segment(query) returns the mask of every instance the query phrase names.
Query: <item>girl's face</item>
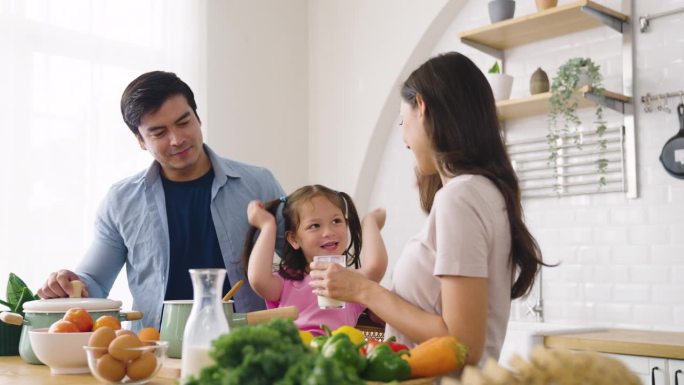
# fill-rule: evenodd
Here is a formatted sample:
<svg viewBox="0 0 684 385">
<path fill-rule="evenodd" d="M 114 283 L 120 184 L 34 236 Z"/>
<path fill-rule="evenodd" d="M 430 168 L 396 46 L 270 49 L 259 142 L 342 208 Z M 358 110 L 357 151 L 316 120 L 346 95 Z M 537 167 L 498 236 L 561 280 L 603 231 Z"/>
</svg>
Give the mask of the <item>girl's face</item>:
<svg viewBox="0 0 684 385">
<path fill-rule="evenodd" d="M 416 159 L 417 166 L 420 172 L 425 175 L 431 175 L 437 172 L 436 164 L 434 158 L 434 152 L 430 141 L 427 135 L 424 124 L 425 120 L 425 113 L 424 104 L 422 98 L 418 97 L 416 106 L 414 107 L 410 104 L 402 100 L 400 107 L 401 122 L 403 140 L 409 149 L 411 149 Z"/>
<path fill-rule="evenodd" d="M 347 225 L 342 211 L 325 197 L 321 196 L 316 196 L 301 205 L 298 213 L 300 222 L 296 232 L 287 232 L 287 240 L 294 249 L 301 249 L 304 255 L 309 263 L 313 261 L 313 257 L 319 255 L 342 255 L 347 246 L 348 238 Z"/>
</svg>

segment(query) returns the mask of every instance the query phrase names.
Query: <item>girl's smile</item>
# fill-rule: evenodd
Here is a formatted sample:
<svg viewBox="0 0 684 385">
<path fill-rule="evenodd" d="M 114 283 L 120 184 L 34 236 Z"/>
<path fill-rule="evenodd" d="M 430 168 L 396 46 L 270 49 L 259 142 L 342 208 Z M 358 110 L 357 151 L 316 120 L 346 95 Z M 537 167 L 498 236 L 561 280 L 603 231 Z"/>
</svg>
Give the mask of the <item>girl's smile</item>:
<svg viewBox="0 0 684 385">
<path fill-rule="evenodd" d="M 340 209 L 326 198 L 322 196 L 315 196 L 309 201 L 302 204 L 299 210 L 299 225 L 295 233 L 291 232 L 287 234 L 287 240 L 294 249 L 301 249 L 308 262 L 312 261 L 314 256 L 319 255 L 336 255 L 343 254 L 348 243 L 348 235 L 347 224 L 344 215 Z"/>
</svg>

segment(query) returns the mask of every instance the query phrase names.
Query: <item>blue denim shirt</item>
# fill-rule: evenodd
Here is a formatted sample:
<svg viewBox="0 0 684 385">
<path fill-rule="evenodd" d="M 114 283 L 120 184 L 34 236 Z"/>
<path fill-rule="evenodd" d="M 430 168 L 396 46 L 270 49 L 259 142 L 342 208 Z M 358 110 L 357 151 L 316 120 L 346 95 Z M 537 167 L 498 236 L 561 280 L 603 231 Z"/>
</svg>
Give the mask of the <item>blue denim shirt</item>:
<svg viewBox="0 0 684 385">
<path fill-rule="evenodd" d="M 128 283 L 133 299 L 133 310 L 143 311 L 142 325 L 138 322 L 133 323 L 134 331 L 144 327 L 160 327 L 162 310 L 169 269 L 169 235 L 164 193 L 160 172 L 160 165 L 155 161 L 148 169 L 113 185 L 99 208 L 95 222 L 94 240 L 75 271 L 87 285 L 90 297 L 106 298 L 122 266 L 126 265 Z M 245 236 L 249 228 L 246 211 L 249 201 L 256 199 L 267 201 L 284 195 L 282 188 L 269 170 L 218 157 L 206 144 L 205 148 L 215 174 L 212 186 L 210 209 L 230 283 L 242 279 L 248 282 L 241 262 L 241 255 Z M 236 312 L 245 312 L 265 309 L 265 303 L 247 284 L 234 296 Z M 280 216 L 276 250 L 280 250 L 283 240 L 283 222 Z"/>
</svg>

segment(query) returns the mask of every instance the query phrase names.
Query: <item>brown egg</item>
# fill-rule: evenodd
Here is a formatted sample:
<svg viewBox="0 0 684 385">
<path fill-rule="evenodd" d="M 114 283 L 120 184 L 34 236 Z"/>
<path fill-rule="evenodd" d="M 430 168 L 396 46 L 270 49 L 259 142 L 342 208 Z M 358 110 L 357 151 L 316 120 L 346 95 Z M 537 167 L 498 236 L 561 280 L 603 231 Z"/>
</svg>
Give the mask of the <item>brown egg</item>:
<svg viewBox="0 0 684 385">
<path fill-rule="evenodd" d="M 109 345 L 116 337 L 115 331 L 109 327 L 99 327 L 91 336 L 88 342 L 88 346 L 93 347 L 100 348 L 92 351 L 96 358 L 106 353 Z"/>
<path fill-rule="evenodd" d="M 130 349 L 133 348 L 139 348 L 143 346 L 142 343 L 136 335 L 130 335 L 126 334 L 117 337 L 113 340 L 111 342 L 108 347 L 109 354 L 113 357 L 122 361 L 126 361 L 136 359 L 141 356 L 142 350 Z"/>
<path fill-rule="evenodd" d="M 118 329 L 120 330 L 116 330 L 116 336 L 129 335 L 134 335 L 138 336 L 132 331 L 127 329 Z"/>
<path fill-rule="evenodd" d="M 157 360 L 154 353 L 148 352 L 144 352 L 139 358 L 135 360 L 128 363 L 127 368 L 127 376 L 133 380 L 139 380 L 144 379 L 150 376 L 156 368 Z"/>
<path fill-rule="evenodd" d="M 117 382 L 122 380 L 126 373 L 126 364 L 121 361 L 116 359 L 109 354 L 105 354 L 100 358 L 98 359 L 96 367 L 97 374 L 108 381 Z"/>
</svg>

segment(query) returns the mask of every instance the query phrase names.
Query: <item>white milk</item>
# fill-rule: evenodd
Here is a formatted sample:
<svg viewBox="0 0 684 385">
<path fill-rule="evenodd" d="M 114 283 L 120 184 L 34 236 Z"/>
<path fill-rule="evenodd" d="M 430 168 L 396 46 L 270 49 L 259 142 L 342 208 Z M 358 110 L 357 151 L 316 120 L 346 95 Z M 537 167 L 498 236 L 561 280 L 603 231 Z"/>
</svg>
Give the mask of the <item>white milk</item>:
<svg viewBox="0 0 684 385">
<path fill-rule="evenodd" d="M 345 308 L 345 302 L 324 296 L 319 295 L 317 299 L 318 299 L 318 304 L 319 308 L 325 309 L 326 308 L 338 308 L 342 309 Z"/>
<path fill-rule="evenodd" d="M 340 309 L 345 308 L 345 302 L 343 301 L 324 296 L 319 295 L 317 296 L 318 304 L 319 308 L 323 309 L 330 308 L 336 308 Z M 336 263 L 343 267 L 345 267 L 346 256 L 342 255 L 329 255 L 325 256 L 314 256 L 313 259 L 314 261 L 319 262 Z"/>
<path fill-rule="evenodd" d="M 213 360 L 209 355 L 210 347 L 198 346 L 191 346 L 183 351 L 181 363 L 181 380 L 185 380 L 190 375 L 198 376 L 202 368 L 215 364 Z"/>
</svg>

